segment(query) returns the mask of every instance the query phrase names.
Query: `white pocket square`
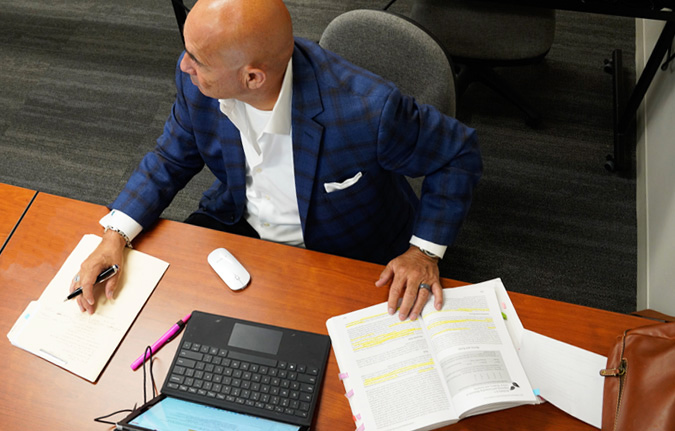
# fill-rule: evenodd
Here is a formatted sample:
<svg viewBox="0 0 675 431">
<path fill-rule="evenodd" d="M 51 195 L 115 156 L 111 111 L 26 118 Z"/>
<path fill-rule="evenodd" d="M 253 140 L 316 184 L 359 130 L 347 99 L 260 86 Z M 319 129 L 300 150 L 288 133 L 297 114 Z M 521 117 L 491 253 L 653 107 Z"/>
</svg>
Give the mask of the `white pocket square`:
<svg viewBox="0 0 675 431">
<path fill-rule="evenodd" d="M 344 190 L 352 186 L 357 183 L 362 176 L 362 172 L 358 172 L 355 176 L 346 180 L 342 182 L 336 182 L 324 183 L 324 187 L 327 193 L 330 193 L 335 191 Z"/>
</svg>

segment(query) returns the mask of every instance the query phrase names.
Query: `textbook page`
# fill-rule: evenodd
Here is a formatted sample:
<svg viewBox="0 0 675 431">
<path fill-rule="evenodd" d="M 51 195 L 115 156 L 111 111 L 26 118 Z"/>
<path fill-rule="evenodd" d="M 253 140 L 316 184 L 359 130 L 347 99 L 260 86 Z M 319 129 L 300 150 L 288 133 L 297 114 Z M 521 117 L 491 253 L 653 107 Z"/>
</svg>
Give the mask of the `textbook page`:
<svg viewBox="0 0 675 431">
<path fill-rule="evenodd" d="M 495 292 L 493 281 L 478 284 L 448 289 L 443 289 L 443 308 L 437 311 L 430 300 L 422 311 L 425 331 L 438 360 L 438 365 L 446 381 L 454 407 L 459 412 L 460 418 L 519 405 L 536 403 L 536 399 L 508 331 Z"/>
<path fill-rule="evenodd" d="M 75 300 L 64 301 L 69 292 L 71 280 L 78 271 L 81 264 L 100 242 L 101 238 L 95 235 L 85 235 L 44 291 L 36 303 L 29 305 L 7 336 L 13 344 L 92 382 L 95 382 L 129 328 L 168 267 L 168 263 L 135 250 L 125 249 L 125 258 L 120 280 L 112 300 L 107 299 L 103 288 L 99 286 L 94 289 L 96 297 L 96 312 L 92 315 L 81 312 Z"/>
<path fill-rule="evenodd" d="M 424 336 L 421 321 L 399 320 L 398 315 L 390 316 L 387 311 L 387 304 L 383 303 L 371 307 L 331 318 L 326 323 L 348 398 L 358 428 L 363 425 L 366 430 L 426 430 L 456 422 L 458 417 L 449 401 L 449 395 L 445 384 L 439 374 L 438 367 Z"/>
</svg>

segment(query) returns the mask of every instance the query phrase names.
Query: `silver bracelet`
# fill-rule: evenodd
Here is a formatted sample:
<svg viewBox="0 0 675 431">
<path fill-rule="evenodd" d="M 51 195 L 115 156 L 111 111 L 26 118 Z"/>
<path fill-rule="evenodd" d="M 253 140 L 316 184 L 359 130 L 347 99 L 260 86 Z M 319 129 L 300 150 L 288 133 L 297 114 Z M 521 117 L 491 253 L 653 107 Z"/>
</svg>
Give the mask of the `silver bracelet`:
<svg viewBox="0 0 675 431">
<path fill-rule="evenodd" d="M 104 234 L 109 231 L 111 231 L 115 232 L 120 235 L 124 239 L 126 243 L 126 247 L 133 249 L 130 238 L 128 237 L 126 233 L 125 233 L 119 229 L 110 226 L 106 226 L 104 230 Z"/>
</svg>

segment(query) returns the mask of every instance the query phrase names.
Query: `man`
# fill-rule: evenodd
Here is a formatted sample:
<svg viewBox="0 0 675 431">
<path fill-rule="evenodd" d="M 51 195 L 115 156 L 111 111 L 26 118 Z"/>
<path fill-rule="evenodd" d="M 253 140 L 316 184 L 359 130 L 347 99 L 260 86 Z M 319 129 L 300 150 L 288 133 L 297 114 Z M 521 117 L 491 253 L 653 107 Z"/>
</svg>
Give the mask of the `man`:
<svg viewBox="0 0 675 431">
<path fill-rule="evenodd" d="M 313 43 L 293 38 L 291 18 L 282 0 L 199 0 L 188 16 L 184 29 L 185 49 L 176 72 L 177 97 L 156 149 L 146 155 L 101 223 L 105 228 L 102 243 L 83 264 L 71 288 L 84 287 L 78 303 L 83 311 L 94 312 L 92 285 L 97 273 L 115 263 L 122 268 L 122 251 L 142 229 L 151 227 L 175 195 L 206 164 L 217 178 L 188 222 L 339 255 L 387 264 L 375 286 L 390 285 L 389 312 L 395 313 L 400 298 L 399 318 L 416 319 L 432 291 L 437 309 L 443 302 L 437 262 L 454 238 L 468 210 L 471 194 L 482 168 L 474 131 L 431 108 L 401 94 L 394 85 L 354 66 Z M 426 176 L 420 201 L 403 176 Z M 119 277 L 113 277 L 106 283 L 106 295 L 111 299 Z"/>
</svg>

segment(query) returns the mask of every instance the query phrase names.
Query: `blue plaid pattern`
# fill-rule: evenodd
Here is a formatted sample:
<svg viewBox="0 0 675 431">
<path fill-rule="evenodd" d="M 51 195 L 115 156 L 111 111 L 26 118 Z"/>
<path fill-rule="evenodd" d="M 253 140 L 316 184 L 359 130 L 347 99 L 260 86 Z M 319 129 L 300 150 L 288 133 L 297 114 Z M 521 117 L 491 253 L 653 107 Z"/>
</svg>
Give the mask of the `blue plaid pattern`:
<svg viewBox="0 0 675 431">
<path fill-rule="evenodd" d="M 314 43 L 298 38 L 293 56 L 292 132 L 297 196 L 306 248 L 358 259 L 384 263 L 405 251 L 412 234 L 438 244 L 452 244 L 469 208 L 473 189 L 481 174 L 482 165 L 474 130 L 428 106 L 419 104 L 412 98 L 402 95 L 394 85 L 344 60 Z M 156 148 L 145 156 L 121 193 L 111 206 L 126 213 L 146 228 L 154 222 L 175 195 L 206 164 L 218 180 L 203 195 L 199 210 L 225 223 L 234 223 L 242 217 L 246 206 L 245 185 L 245 159 L 238 131 L 221 111 L 217 100 L 203 96 L 186 75 L 176 68 L 177 98 Z M 324 190 L 324 183 L 341 182 L 360 173 L 362 178 L 350 188 L 329 193 Z M 417 198 L 404 177 L 424 177 L 421 201 Z"/>
</svg>

